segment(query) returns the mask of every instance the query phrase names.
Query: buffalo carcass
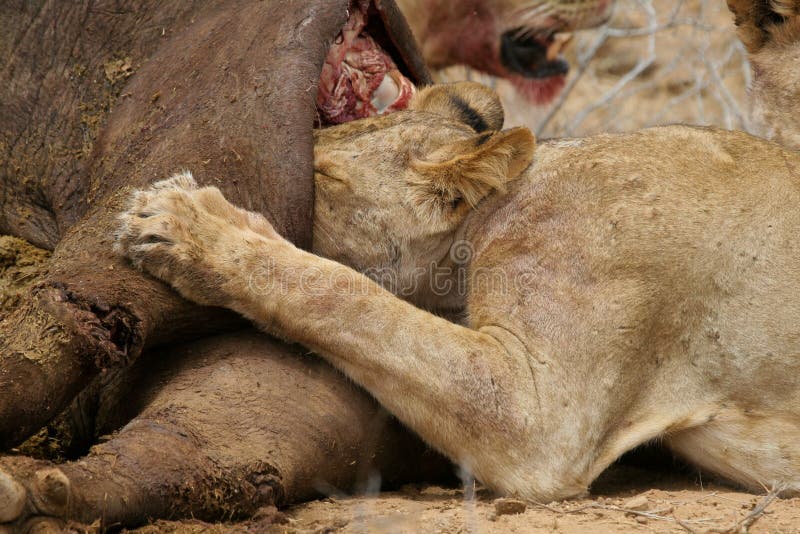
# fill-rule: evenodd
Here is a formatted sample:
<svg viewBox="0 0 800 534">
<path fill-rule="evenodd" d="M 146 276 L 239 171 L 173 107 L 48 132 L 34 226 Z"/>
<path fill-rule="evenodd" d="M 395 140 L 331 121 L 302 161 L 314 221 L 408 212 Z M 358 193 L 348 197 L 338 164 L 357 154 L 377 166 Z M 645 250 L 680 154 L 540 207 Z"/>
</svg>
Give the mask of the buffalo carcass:
<svg viewBox="0 0 800 534">
<path fill-rule="evenodd" d="M 312 127 L 333 118 L 316 96 L 331 60 L 329 49 L 345 41 L 354 16 L 363 15 L 363 33 L 395 60 L 401 94 L 404 80 L 427 84 L 428 75 L 405 23 L 392 0 L 151 2 L 51 2 L 5 2 L 0 8 L 0 52 L 4 57 L 1 89 L 0 233 L 16 236 L 53 252 L 40 277 L 20 294 L 0 322 L 0 447 L 13 448 L 78 399 L 63 417 L 85 441 L 133 420 L 82 459 L 59 466 L 21 456 L 7 456 L 0 461 L 0 521 L 21 529 L 45 516 L 131 525 L 156 517 L 228 517 L 245 515 L 265 504 L 287 504 L 330 487 L 349 488 L 374 464 L 389 479 L 411 479 L 423 471 L 441 472 L 446 464 L 395 424 L 375 424 L 386 417 L 371 399 L 316 359 L 252 331 L 234 316 L 189 304 L 163 285 L 134 270 L 112 254 L 111 244 L 115 219 L 130 191 L 189 168 L 200 183 L 218 185 L 236 204 L 263 213 L 278 230 L 301 246 L 309 246 L 313 200 Z"/>
</svg>

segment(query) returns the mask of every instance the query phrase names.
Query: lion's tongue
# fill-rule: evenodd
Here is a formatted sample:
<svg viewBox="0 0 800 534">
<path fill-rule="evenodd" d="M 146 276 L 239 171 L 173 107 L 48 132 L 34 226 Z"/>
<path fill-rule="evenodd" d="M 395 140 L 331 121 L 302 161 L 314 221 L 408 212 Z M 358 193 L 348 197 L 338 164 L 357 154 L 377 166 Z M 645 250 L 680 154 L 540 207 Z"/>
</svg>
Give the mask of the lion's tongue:
<svg viewBox="0 0 800 534">
<path fill-rule="evenodd" d="M 357 8 L 352 10 L 350 17 L 337 41 L 331 46 L 322 70 L 317 98 L 317 107 L 323 124 L 337 124 L 406 108 L 415 90 L 410 80 L 401 74 L 391 57 L 368 35 L 363 31 L 367 21 L 367 8 L 370 2 L 359 2 Z"/>
</svg>

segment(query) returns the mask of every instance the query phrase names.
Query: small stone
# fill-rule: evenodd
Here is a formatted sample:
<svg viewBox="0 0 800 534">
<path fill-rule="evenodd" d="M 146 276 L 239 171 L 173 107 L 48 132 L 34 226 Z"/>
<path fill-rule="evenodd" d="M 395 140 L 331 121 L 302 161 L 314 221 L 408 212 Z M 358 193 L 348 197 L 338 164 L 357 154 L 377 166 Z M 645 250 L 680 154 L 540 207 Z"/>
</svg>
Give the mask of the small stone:
<svg viewBox="0 0 800 534">
<path fill-rule="evenodd" d="M 648 511 L 650 508 L 650 504 L 646 496 L 642 495 L 626 500 L 622 507 L 627 510 L 640 511 Z"/>
<path fill-rule="evenodd" d="M 636 522 L 642 524 L 646 524 L 648 523 L 648 519 L 645 517 L 641 516 L 637 516 L 635 519 Z"/>
<path fill-rule="evenodd" d="M 505 498 L 499 498 L 494 501 L 495 512 L 497 516 L 517 514 L 524 513 L 528 505 L 523 501 L 515 499 Z"/>
</svg>

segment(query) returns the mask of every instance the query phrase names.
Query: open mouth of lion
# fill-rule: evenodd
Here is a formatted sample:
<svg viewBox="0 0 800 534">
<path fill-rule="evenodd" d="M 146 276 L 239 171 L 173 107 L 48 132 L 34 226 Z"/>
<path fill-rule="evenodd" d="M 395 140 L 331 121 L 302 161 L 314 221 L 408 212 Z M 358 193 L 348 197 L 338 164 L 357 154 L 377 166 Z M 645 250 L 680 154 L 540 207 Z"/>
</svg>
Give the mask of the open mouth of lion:
<svg viewBox="0 0 800 534">
<path fill-rule="evenodd" d="M 571 39 L 571 33 L 558 32 L 554 29 L 533 31 L 523 28 L 516 28 L 506 32 L 501 36 L 500 59 L 503 66 L 508 72 L 507 77 L 519 92 L 535 104 L 544 105 L 552 101 L 563 89 L 569 69 L 569 65 L 562 55 L 564 47 Z"/>
<path fill-rule="evenodd" d="M 318 126 L 325 126 L 339 124 L 358 119 L 380 115 L 407 108 L 416 90 L 412 81 L 413 77 L 400 57 L 395 58 L 390 51 L 397 53 L 382 21 L 379 13 L 370 0 L 357 0 L 352 2 L 347 22 L 330 47 L 322 69 L 317 96 Z"/>
</svg>

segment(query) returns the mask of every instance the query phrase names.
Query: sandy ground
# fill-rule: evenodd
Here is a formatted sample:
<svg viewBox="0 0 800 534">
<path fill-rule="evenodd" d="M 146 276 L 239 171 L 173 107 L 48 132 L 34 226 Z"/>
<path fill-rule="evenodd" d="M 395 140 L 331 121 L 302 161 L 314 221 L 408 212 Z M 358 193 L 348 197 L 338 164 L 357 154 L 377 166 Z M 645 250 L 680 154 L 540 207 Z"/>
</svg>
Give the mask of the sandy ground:
<svg viewBox="0 0 800 534">
<path fill-rule="evenodd" d="M 667 469 L 653 470 L 630 466 L 617 466 L 607 471 L 587 498 L 558 503 L 527 503 L 498 499 L 483 488 L 475 488 L 473 499 L 466 499 L 464 490 L 431 486 L 407 486 L 398 491 L 381 493 L 370 497 L 331 497 L 307 503 L 280 512 L 266 508 L 257 519 L 245 523 L 212 525 L 200 522 L 162 522 L 134 531 L 139 534 L 212 532 L 225 534 L 243 532 L 274 533 L 430 533 L 453 534 L 482 533 L 538 533 L 542 532 L 603 534 L 635 532 L 758 533 L 800 533 L 800 499 L 783 499 L 741 492 L 719 483 L 704 481 L 697 473 Z"/>
</svg>

